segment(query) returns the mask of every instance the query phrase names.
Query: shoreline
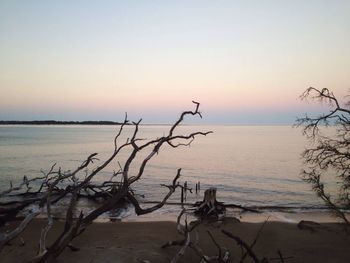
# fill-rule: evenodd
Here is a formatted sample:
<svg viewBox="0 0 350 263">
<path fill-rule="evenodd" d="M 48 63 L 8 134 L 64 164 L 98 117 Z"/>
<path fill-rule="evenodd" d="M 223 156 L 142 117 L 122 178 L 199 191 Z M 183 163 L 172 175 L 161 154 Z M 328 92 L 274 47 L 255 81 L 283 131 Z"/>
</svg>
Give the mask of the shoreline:
<svg viewBox="0 0 350 263">
<path fill-rule="evenodd" d="M 342 220 L 334 215 L 330 210 L 322 209 L 305 209 L 301 208 L 295 209 L 257 209 L 257 212 L 246 211 L 239 208 L 235 208 L 227 207 L 225 217 L 236 218 L 245 223 L 259 223 L 263 222 L 267 219 L 274 222 L 289 223 L 297 224 L 302 220 L 306 220 L 321 223 L 342 223 Z M 137 215 L 132 205 L 128 204 L 115 210 L 111 210 L 103 214 L 96 219 L 95 222 L 103 223 L 114 222 L 159 222 L 161 221 L 176 222 L 178 216 L 184 207 L 188 212 L 188 216 L 189 220 L 195 220 L 197 219 L 191 211 L 194 206 L 189 205 L 182 206 L 177 204 L 167 204 L 151 213 L 142 215 Z M 56 220 L 63 220 L 65 217 L 65 211 L 57 207 L 53 206 L 52 215 Z M 84 206 L 79 209 L 85 214 L 89 213 L 91 208 L 88 206 Z M 45 219 L 47 214 L 43 213 L 35 218 Z M 26 214 L 25 212 L 18 217 L 23 218 Z M 350 218 L 350 211 L 345 214 Z M 143 208 L 147 208 L 147 204 L 144 204 Z M 78 212 L 74 217 L 78 217 Z"/>
<path fill-rule="evenodd" d="M 264 222 L 268 217 L 270 221 L 278 222 L 293 223 L 297 224 L 302 220 L 306 220 L 321 223 L 342 223 L 341 219 L 335 216 L 329 211 L 331 210 L 312 208 L 313 209 L 296 208 L 288 209 L 290 208 L 276 209 L 257 209 L 257 212 L 246 211 L 239 208 L 230 208 L 229 206 L 226 210 L 226 217 L 237 218 L 242 222 L 251 223 L 259 223 Z M 96 220 L 99 222 L 107 222 L 111 221 L 130 222 L 143 222 L 164 221 L 175 222 L 182 209 L 182 205 L 166 204 L 163 207 L 151 213 L 143 215 L 136 215 L 132 206 L 128 207 L 121 213 L 116 216 L 111 213 L 105 214 Z M 191 213 L 189 213 L 189 219 L 193 220 L 198 219 Z M 189 205 L 183 207 L 190 210 L 194 208 Z M 345 214 L 350 218 L 350 212 Z"/>
<path fill-rule="evenodd" d="M 68 248 L 58 257 L 57 262 L 123 262 L 141 262 L 145 260 L 152 262 L 169 262 L 175 255 L 181 247 L 160 248 L 168 241 L 182 239 L 176 230 L 176 223 L 167 221 L 150 222 L 122 222 L 94 223 L 80 236 L 71 243 L 80 250 L 75 253 Z M 262 230 L 254 250 L 260 258 L 265 257 L 269 259 L 278 258 L 278 249 L 285 258 L 285 262 L 319 262 L 323 263 L 330 262 L 350 262 L 350 251 L 348 247 L 350 240 L 350 234 L 344 230 L 344 225 L 333 223 L 321 224 L 315 227 L 315 231 L 298 228 L 297 224 L 291 223 L 268 221 Z M 213 235 L 220 246 L 228 248 L 231 255 L 231 259 L 236 260 L 240 258 L 240 248 L 233 241 L 222 234 L 221 230 L 229 231 L 240 237 L 247 243 L 252 243 L 263 223 L 256 223 L 238 222 L 228 217 L 221 223 L 204 223 L 198 227 L 199 245 L 208 255 L 217 255 L 217 249 L 208 235 L 208 230 Z M 6 246 L 2 252 L 2 263 L 26 262 L 36 255 L 41 228 L 47 223 L 42 219 L 34 219 L 22 234 L 11 242 L 11 246 Z M 60 233 L 63 223 L 56 221 L 48 237 L 48 243 L 52 242 Z M 199 258 L 191 249 L 187 248 L 185 255 L 179 262 L 198 262 Z M 1 232 L 14 226 L 14 221 L 7 226 L 0 228 Z"/>
</svg>

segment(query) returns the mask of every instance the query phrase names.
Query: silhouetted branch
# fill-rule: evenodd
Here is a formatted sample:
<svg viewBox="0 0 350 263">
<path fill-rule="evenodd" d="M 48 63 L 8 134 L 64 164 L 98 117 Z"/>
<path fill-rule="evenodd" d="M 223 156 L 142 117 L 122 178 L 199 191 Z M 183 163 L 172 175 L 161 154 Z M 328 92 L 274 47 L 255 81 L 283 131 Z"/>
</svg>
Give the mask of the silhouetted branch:
<svg viewBox="0 0 350 263">
<path fill-rule="evenodd" d="M 209 230 L 207 230 L 207 232 L 211 239 L 213 243 L 214 243 L 218 250 L 218 262 L 220 263 L 222 262 L 221 258 L 222 260 L 222 249 L 213 236 Z"/>
<path fill-rule="evenodd" d="M 170 145 L 174 148 L 181 146 L 187 146 L 198 136 L 204 136 L 212 132 L 195 132 L 183 135 L 175 134 L 175 130 L 181 123 L 187 115 L 201 115 L 199 111 L 199 103 L 193 101 L 196 110 L 183 112 L 175 123 L 170 127 L 167 135 L 147 142 L 138 138 L 139 127 L 141 120 L 132 123 L 134 129 L 130 138 L 123 142 L 119 142 L 124 126 L 129 124 L 127 114 L 114 139 L 114 148 L 109 157 L 90 171 L 86 170 L 96 159 L 97 153 L 90 154 L 75 170 L 65 172 L 53 165 L 49 171 L 40 177 L 29 179 L 25 177 L 20 185 L 15 187 L 11 184 L 9 189 L 0 194 L 8 196 L 12 192 L 26 188 L 26 195 L 34 196 L 27 200 L 17 201 L 16 209 L 0 209 L 1 213 L 15 215 L 29 205 L 36 203 L 39 207 L 39 211 L 29 213 L 16 229 L 10 233 L 0 235 L 0 244 L 5 244 L 18 235 L 28 224 L 32 219 L 46 209 L 47 223 L 42 230 L 39 242 L 39 251 L 35 260 L 42 262 L 50 262 L 58 256 L 78 236 L 100 215 L 115 208 L 121 202 L 129 201 L 133 204 L 138 215 L 150 213 L 163 206 L 179 185 L 178 181 L 181 170 L 179 168 L 170 185 L 163 185 L 168 188 L 168 192 L 159 203 L 147 208 L 142 209 L 131 188 L 133 183 L 141 178 L 148 163 L 159 151 L 164 144 Z M 51 211 L 51 206 L 63 200 L 65 198 L 69 198 L 69 202 L 66 207 L 65 226 L 61 233 L 49 247 L 46 246 L 47 235 L 54 223 Z M 123 165 L 118 161 L 119 170 L 111 175 L 109 180 L 101 182 L 92 179 L 118 158 L 120 153 L 124 149 L 130 151 Z M 102 198 L 97 207 L 85 215 L 81 211 L 78 217 L 74 216 L 79 198 L 88 198 L 96 200 Z M 130 175 L 130 168 L 136 158 L 142 152 L 144 157 L 141 161 L 138 171 L 135 175 Z M 35 181 L 41 182 L 39 190 L 32 192 L 30 184 Z M 12 205 L 8 202 L 1 205 L 5 207 Z M 186 228 L 187 233 L 191 232 L 193 228 Z M 79 176 L 85 171 L 85 177 Z"/>
<path fill-rule="evenodd" d="M 244 248 L 248 254 L 253 260 L 256 263 L 260 263 L 260 261 L 249 245 L 239 237 L 223 229 L 222 232 L 224 234 L 230 238 L 236 241 L 237 245 L 238 245 Z"/>
<path fill-rule="evenodd" d="M 268 217 L 261 226 L 254 239 L 254 240 L 250 246 L 250 248 L 252 251 L 259 238 L 261 233 L 269 219 L 269 217 Z M 247 250 L 243 256 L 242 256 L 241 261 L 242 263 L 248 254 L 248 251 Z"/>
<path fill-rule="evenodd" d="M 344 211 L 350 210 L 350 201 L 349 197 L 350 193 L 350 101 L 342 106 L 332 92 L 327 89 L 320 90 L 310 87 L 302 94 L 301 98 L 306 99 L 310 98 L 321 102 L 325 102 L 329 105 L 330 109 L 329 113 L 314 117 L 307 116 L 297 119 L 297 126 L 303 126 L 303 133 L 313 142 L 314 146 L 310 147 L 303 152 L 302 155 L 308 168 L 302 171 L 303 180 L 311 185 L 316 194 L 320 197 L 333 212 L 345 222 L 349 225 L 349 221 Z M 322 176 L 327 173 L 335 173 L 338 181 L 339 189 L 337 193 L 331 193 L 337 197 L 332 198 L 330 192 L 325 190 L 325 185 Z M 324 135 L 319 130 L 330 125 L 335 128 L 335 132 Z"/>
<path fill-rule="evenodd" d="M 168 187 L 169 191 L 164 197 L 162 201 L 155 205 L 151 207 L 144 209 L 141 208 L 139 203 L 135 197 L 136 196 L 132 195 L 129 191 L 127 194 L 127 198 L 133 205 L 135 209 L 135 213 L 138 215 L 140 215 L 150 213 L 162 207 L 173 193 L 174 193 L 176 189 L 179 185 L 177 181 L 180 178 L 181 174 L 181 169 L 178 169 L 177 174 L 173 180 L 172 185 L 168 185 L 165 187 Z"/>
</svg>

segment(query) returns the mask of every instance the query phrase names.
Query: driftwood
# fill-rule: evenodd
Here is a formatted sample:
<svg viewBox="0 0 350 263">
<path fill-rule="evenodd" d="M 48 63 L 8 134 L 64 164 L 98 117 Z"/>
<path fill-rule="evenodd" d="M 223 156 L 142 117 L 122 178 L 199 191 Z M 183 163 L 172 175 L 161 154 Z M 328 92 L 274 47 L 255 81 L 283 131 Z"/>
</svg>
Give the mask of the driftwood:
<svg viewBox="0 0 350 263">
<path fill-rule="evenodd" d="M 196 215 L 202 218 L 215 216 L 213 217 L 218 217 L 225 214 L 226 209 L 223 203 L 216 200 L 216 193 L 217 189 L 212 187 L 204 191 L 204 197 L 202 202 L 198 202 L 194 205 L 198 208 L 195 211 L 195 215 Z"/>
<path fill-rule="evenodd" d="M 270 258 L 264 257 L 260 258 L 254 250 L 254 246 L 256 245 L 265 226 L 269 219 L 270 218 L 267 218 L 260 228 L 256 234 L 254 239 L 252 243 L 250 244 L 242 239 L 242 238 L 226 230 L 222 229 L 221 232 L 225 235 L 231 239 L 235 240 L 236 245 L 240 246 L 242 250 L 242 254 L 240 259 L 239 260 L 240 263 L 243 263 L 249 256 L 253 262 L 258 263 L 267 263 L 273 261 L 277 261 L 281 263 L 284 263 L 286 259 L 287 260 L 293 258 L 292 256 L 286 257 L 283 256 L 281 251 L 278 248 L 277 253 L 278 257 L 274 258 Z"/>
<path fill-rule="evenodd" d="M 161 247 L 164 248 L 171 246 L 180 246 L 180 249 L 170 262 L 175 263 L 179 261 L 184 255 L 188 247 L 196 253 L 200 259 L 200 262 L 223 262 L 221 263 L 229 262 L 230 258 L 230 254 L 228 250 L 219 246 L 212 234 L 209 231 L 208 234 L 215 245 L 218 249 L 218 255 L 210 256 L 206 255 L 199 245 L 199 236 L 196 228 L 203 222 L 200 220 L 193 221 L 188 224 L 186 217 L 183 224 L 181 221 L 182 218 L 188 211 L 184 208 L 177 218 L 177 227 L 178 233 L 184 237 L 181 240 L 169 241 Z"/>
<path fill-rule="evenodd" d="M 191 249 L 198 255 L 200 263 L 222 263 L 231 262 L 231 256 L 230 252 L 226 247 L 222 247 L 216 240 L 213 234 L 208 229 L 207 231 L 208 237 L 203 238 L 210 238 L 217 249 L 217 254 L 213 256 L 208 256 L 201 248 L 199 244 L 199 235 L 197 229 L 205 220 L 200 219 L 188 223 L 187 220 L 186 213 L 191 212 L 191 210 L 183 209 L 179 215 L 177 221 L 177 228 L 178 232 L 183 238 L 179 240 L 169 241 L 162 246 L 162 248 L 166 248 L 170 246 L 180 246 L 179 250 L 170 262 L 173 263 L 178 262 L 184 255 L 187 249 Z M 236 245 L 241 248 L 241 255 L 239 259 L 236 254 L 237 262 L 241 263 L 245 262 L 266 263 L 274 261 L 283 263 L 283 262 L 294 257 L 284 257 L 278 248 L 277 253 L 278 257 L 271 258 L 263 257 L 260 258 L 254 250 L 254 248 L 258 241 L 265 226 L 269 219 L 267 218 L 256 234 L 254 240 L 250 244 L 240 237 L 222 228 L 220 232 L 229 238 L 234 240 Z M 185 216 L 184 223 L 181 219 Z"/>
<path fill-rule="evenodd" d="M 321 229 L 327 229 L 327 227 L 316 222 L 312 221 L 305 220 L 301 220 L 297 225 L 297 227 L 301 230 L 307 230 L 313 233 L 314 232 Z"/>
<path fill-rule="evenodd" d="M 171 261 L 173 263 L 178 262 L 184 255 L 188 248 L 192 250 L 198 255 L 200 263 L 208 262 L 206 263 L 221 263 L 230 262 L 231 258 L 230 252 L 227 248 L 220 245 L 216 240 L 213 234 L 208 229 L 207 232 L 208 236 L 203 238 L 210 238 L 217 249 L 217 254 L 213 256 L 208 256 L 201 248 L 199 244 L 199 235 L 197 229 L 206 220 L 200 219 L 187 223 L 186 214 L 192 210 L 183 209 L 179 215 L 177 221 L 177 228 L 178 232 L 182 237 L 182 239 L 173 241 L 169 241 L 162 246 L 162 248 L 166 248 L 170 246 L 180 246 L 179 250 Z M 243 263 L 244 262 L 267 263 L 273 261 L 285 262 L 285 260 L 293 258 L 294 257 L 284 257 L 279 249 L 277 251 L 278 257 L 274 258 L 268 258 L 264 257 L 260 258 L 254 250 L 254 249 L 269 218 L 267 218 L 260 228 L 251 244 L 247 242 L 242 238 L 222 228 L 220 232 L 229 238 L 234 240 L 236 245 L 240 247 L 242 252 L 240 258 L 237 257 L 237 262 Z M 185 216 L 184 220 L 181 219 Z"/>
<path fill-rule="evenodd" d="M 169 198 L 180 185 L 178 181 L 181 175 L 181 169 L 178 170 L 171 184 L 163 186 L 168 188 L 168 192 L 159 203 L 147 208 L 142 208 L 132 190 L 132 185 L 141 178 L 149 161 L 158 154 L 162 146 L 166 144 L 173 148 L 190 145 L 196 136 L 204 136 L 212 132 L 195 132 L 185 135 L 179 135 L 175 134 L 177 128 L 182 122 L 186 116 L 201 116 L 198 102 L 192 102 L 196 105 L 194 111 L 184 111 L 179 118 L 169 129 L 168 133 L 164 136 L 146 141 L 138 138 L 139 126 L 142 120 L 132 123 L 134 129 L 133 134 L 124 142 L 119 141 L 125 125 L 131 125 L 126 116 L 114 139 L 114 149 L 108 158 L 96 167 L 88 171 L 87 169 L 97 158 L 97 153 L 92 154 L 73 171 L 65 171 L 53 165 L 50 170 L 39 177 L 31 179 L 24 177 L 22 183 L 16 187 L 11 184 L 9 189 L 0 193 L 0 197 L 17 197 L 22 194 L 23 200 L 10 201 L 1 203 L 0 211 L 3 222 L 13 218 L 29 206 L 35 207 L 34 211 L 30 211 L 17 228 L 9 233 L 0 233 L 0 248 L 21 233 L 33 218 L 46 211 L 47 223 L 43 228 L 39 242 L 39 251 L 37 256 L 34 260 L 38 262 L 51 262 L 67 247 L 72 247 L 71 242 L 78 236 L 100 215 L 117 207 L 120 202 L 128 201 L 135 207 L 135 211 L 138 215 L 152 212 L 164 205 Z M 69 201 L 66 210 L 65 225 L 63 230 L 53 243 L 47 246 L 46 237 L 54 223 L 51 211 L 51 206 L 68 199 Z M 103 170 L 117 161 L 121 150 L 129 150 L 129 155 L 123 164 L 118 163 L 118 170 L 111 175 L 110 179 L 101 183 L 96 183 L 95 177 Z M 78 216 L 73 212 L 78 209 L 77 204 L 79 198 L 91 198 L 95 200 L 99 200 L 97 208 L 85 214 L 81 211 Z M 146 154 L 146 158 L 142 159 L 136 174 L 130 175 L 130 168 L 136 158 L 141 152 Z M 36 183 L 37 187 L 32 184 Z"/>
</svg>

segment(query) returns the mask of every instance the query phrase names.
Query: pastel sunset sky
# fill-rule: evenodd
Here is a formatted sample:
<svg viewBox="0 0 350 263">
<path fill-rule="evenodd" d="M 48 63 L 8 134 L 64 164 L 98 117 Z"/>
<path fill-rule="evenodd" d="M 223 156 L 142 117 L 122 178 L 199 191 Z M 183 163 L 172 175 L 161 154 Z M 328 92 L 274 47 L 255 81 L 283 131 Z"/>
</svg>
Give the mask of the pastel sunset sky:
<svg viewBox="0 0 350 263">
<path fill-rule="evenodd" d="M 13 120 L 53 119 L 58 120 L 122 120 L 125 111 L 135 120 L 141 117 L 148 123 L 161 123 L 170 122 L 183 110 L 192 108 L 191 100 L 200 101 L 205 123 L 248 124 L 293 123 L 296 117 L 307 111 L 319 110 L 299 100 L 298 96 L 309 86 L 332 89 L 337 96 L 344 97 L 350 88 L 350 1 L 295 0 L 291 1 L 204 1 L 180 0 L 172 1 L 0 1 L 0 120 Z"/>
</svg>

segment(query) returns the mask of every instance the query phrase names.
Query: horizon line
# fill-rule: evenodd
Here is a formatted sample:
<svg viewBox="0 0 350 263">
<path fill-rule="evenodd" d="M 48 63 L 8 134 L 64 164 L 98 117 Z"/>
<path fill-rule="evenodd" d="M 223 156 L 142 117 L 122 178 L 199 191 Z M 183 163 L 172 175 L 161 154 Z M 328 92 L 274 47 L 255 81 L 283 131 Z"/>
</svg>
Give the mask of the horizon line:
<svg viewBox="0 0 350 263">
<path fill-rule="evenodd" d="M 53 126 L 54 125 L 80 125 L 85 126 L 92 125 L 99 126 L 97 125 L 105 126 L 122 125 L 124 122 L 105 120 L 95 120 L 73 121 L 69 121 L 47 120 L 32 120 L 28 121 L 18 120 L 0 120 L 0 125 L 43 125 Z M 208 122 L 204 123 L 192 122 L 194 123 L 188 122 L 190 123 L 184 123 L 180 126 L 189 126 L 193 125 L 198 126 L 214 125 L 221 126 L 288 126 L 290 125 L 292 126 L 296 123 L 288 122 L 268 122 L 264 123 L 258 122 L 243 123 L 239 122 L 234 123 L 216 122 Z M 171 122 L 167 122 L 151 123 L 153 122 L 145 123 L 140 122 L 140 126 L 144 125 L 151 126 L 170 126 L 174 124 Z M 128 125 L 133 125 L 132 120 L 125 124 Z"/>
</svg>

